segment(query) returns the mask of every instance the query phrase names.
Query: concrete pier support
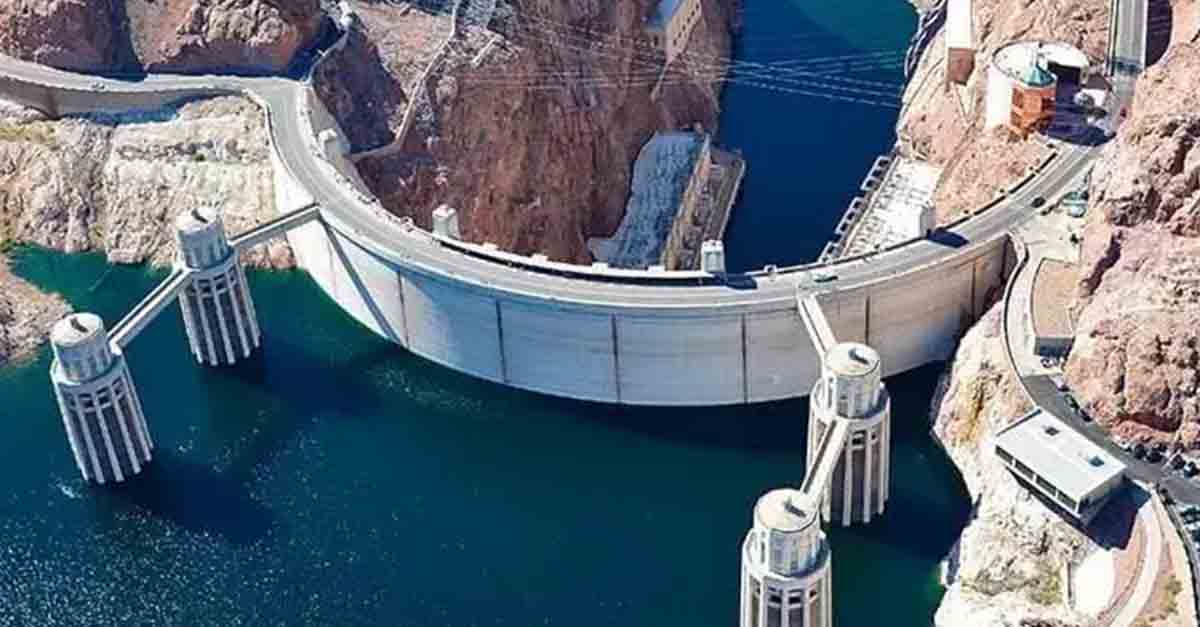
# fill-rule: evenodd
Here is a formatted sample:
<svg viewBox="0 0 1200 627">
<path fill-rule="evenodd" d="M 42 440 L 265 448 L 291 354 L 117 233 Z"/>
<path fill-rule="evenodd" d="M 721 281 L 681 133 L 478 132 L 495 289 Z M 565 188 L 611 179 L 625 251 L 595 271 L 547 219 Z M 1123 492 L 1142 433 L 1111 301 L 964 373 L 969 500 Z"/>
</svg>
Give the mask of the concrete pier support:
<svg viewBox="0 0 1200 627">
<path fill-rule="evenodd" d="M 840 459 L 832 472 L 823 497 L 822 513 L 826 521 L 844 526 L 859 523 L 865 524 L 883 513 L 888 499 L 890 476 L 890 397 L 881 380 L 882 368 L 878 353 L 866 345 L 855 343 L 840 343 L 831 348 L 825 357 L 821 377 L 815 385 L 810 400 L 807 470 L 811 473 L 818 461 L 821 436 L 837 422 L 844 422 L 848 431 Z"/>
<path fill-rule="evenodd" d="M 54 359 L 49 371 L 66 432 L 77 466 L 85 480 L 102 484 L 123 482 L 140 473 L 152 457 L 153 445 L 141 404 L 123 356 L 118 349 L 110 345 L 108 334 L 100 318 L 91 314 L 73 314 L 57 323 L 50 332 Z"/>
<path fill-rule="evenodd" d="M 797 490 L 782 489 L 769 492 L 760 498 L 755 507 L 753 525 L 743 542 L 739 627 L 829 627 L 832 623 L 832 588 L 831 551 L 825 535 L 820 527 L 817 503 L 812 502 Z"/>
<path fill-rule="evenodd" d="M 181 214 L 176 221 L 176 238 L 178 246 L 177 264 L 194 272 L 194 280 L 181 291 L 179 300 L 190 346 L 198 362 L 210 366 L 231 365 L 247 357 L 260 346 L 261 338 L 255 309 L 237 251 L 229 245 L 219 211 L 214 208 L 200 208 Z"/>
</svg>

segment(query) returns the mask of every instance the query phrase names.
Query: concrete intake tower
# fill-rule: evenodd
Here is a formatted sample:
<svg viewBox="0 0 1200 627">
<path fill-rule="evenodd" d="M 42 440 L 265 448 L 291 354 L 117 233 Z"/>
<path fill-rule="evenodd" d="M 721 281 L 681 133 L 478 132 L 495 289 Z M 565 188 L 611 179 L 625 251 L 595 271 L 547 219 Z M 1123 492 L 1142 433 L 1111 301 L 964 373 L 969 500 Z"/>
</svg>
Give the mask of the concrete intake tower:
<svg viewBox="0 0 1200 627">
<path fill-rule="evenodd" d="M 211 366 L 231 365 L 247 357 L 260 346 L 260 329 L 238 253 L 228 242 L 220 212 L 214 208 L 198 208 L 180 215 L 175 222 L 178 253 L 176 265 L 192 272 L 194 278 L 178 295 L 188 339 L 193 353 L 200 363 Z"/>
<path fill-rule="evenodd" d="M 739 627 L 829 627 L 832 623 L 831 552 L 825 535 L 821 528 L 817 503 L 800 491 L 792 489 L 778 489 L 767 493 L 759 499 L 754 509 L 753 525 L 743 542 Z"/>
<path fill-rule="evenodd" d="M 845 441 L 840 458 L 833 470 L 824 493 L 822 511 L 825 521 L 846 526 L 857 523 L 869 523 L 873 517 L 883 514 L 888 497 L 890 473 L 890 397 L 881 380 L 882 372 L 880 356 L 874 349 L 860 343 L 838 343 L 829 350 L 822 365 L 822 373 L 811 394 L 808 433 L 807 473 L 811 475 L 820 459 L 822 436 L 838 422 L 844 423 L 846 432 Z"/>
<path fill-rule="evenodd" d="M 98 316 L 86 314 L 72 314 L 57 323 L 50 332 L 54 358 L 50 373 L 65 428 L 76 463 L 84 479 L 102 484 L 122 482 L 138 474 L 151 459 L 153 445 L 142 407 L 124 358 L 119 349 L 111 346 L 104 324 Z"/>
</svg>

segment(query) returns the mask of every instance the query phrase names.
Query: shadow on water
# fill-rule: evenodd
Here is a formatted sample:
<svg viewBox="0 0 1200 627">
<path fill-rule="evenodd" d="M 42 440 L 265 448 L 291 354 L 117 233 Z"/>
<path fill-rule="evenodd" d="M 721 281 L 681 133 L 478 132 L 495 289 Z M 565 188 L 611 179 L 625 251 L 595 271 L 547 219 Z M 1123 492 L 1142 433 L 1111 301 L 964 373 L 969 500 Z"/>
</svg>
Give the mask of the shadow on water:
<svg viewBox="0 0 1200 627">
<path fill-rule="evenodd" d="M 132 506 L 145 510 L 153 516 L 194 532 L 212 534 L 238 545 L 250 544 L 265 536 L 273 523 L 273 516 L 266 507 L 252 499 L 241 479 L 203 464 L 197 463 L 174 451 L 160 447 L 154 453 L 154 461 L 134 480 L 123 484 L 99 487 L 95 492 L 103 497 L 96 504 L 110 514 L 122 513 Z"/>
</svg>

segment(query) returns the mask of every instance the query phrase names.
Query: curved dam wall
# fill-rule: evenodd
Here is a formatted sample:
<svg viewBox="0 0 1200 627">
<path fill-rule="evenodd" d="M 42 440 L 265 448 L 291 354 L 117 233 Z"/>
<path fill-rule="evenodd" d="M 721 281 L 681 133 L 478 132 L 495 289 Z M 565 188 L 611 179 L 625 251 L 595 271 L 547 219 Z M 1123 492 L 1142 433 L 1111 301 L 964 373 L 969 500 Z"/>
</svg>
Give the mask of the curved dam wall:
<svg viewBox="0 0 1200 627">
<path fill-rule="evenodd" d="M 548 394 L 586 400 L 645 405 L 715 405 L 759 402 L 807 395 L 819 376 L 819 358 L 793 301 L 724 309 L 672 309 L 586 305 L 541 300 L 454 280 L 427 269 L 397 266 L 341 232 L 335 223 L 311 224 L 288 234 L 302 265 L 339 305 L 370 330 L 438 364 L 494 382 Z M 913 270 L 884 281 L 817 296 L 838 339 L 867 342 L 881 352 L 887 376 L 949 357 L 961 332 L 982 312 L 991 291 L 1003 287 L 1009 244 L 1004 235 L 957 254 L 942 263 Z"/>
<path fill-rule="evenodd" d="M 395 263 L 395 256 L 371 250 L 327 214 L 326 222 L 310 224 L 288 234 L 302 268 L 349 314 L 376 333 L 435 363 L 493 382 L 547 394 L 584 400 L 641 405 L 718 405 L 762 402 L 808 395 L 819 375 L 821 361 L 802 321 L 794 297 L 766 303 L 700 308 L 584 304 L 536 297 L 455 279 L 436 269 Z M 1007 234 L 948 253 L 935 264 L 914 268 L 875 282 L 842 287 L 834 283 L 816 297 L 839 341 L 864 341 L 879 350 L 888 376 L 950 357 L 958 339 L 1003 286 L 1014 257 Z M 338 126 L 317 99 L 311 99 L 313 134 Z M 277 160 L 278 196 L 287 197 L 285 186 L 299 187 Z M 414 235 L 413 245 L 438 245 Z"/>
<path fill-rule="evenodd" d="M 311 223 L 287 234 L 301 265 L 344 310 L 374 332 L 434 362 L 490 381 L 552 395 L 605 402 L 644 405 L 715 405 L 760 402 L 808 395 L 819 374 L 819 357 L 801 319 L 795 298 L 731 299 L 721 305 L 680 307 L 574 302 L 526 292 L 519 293 L 453 276 L 443 269 L 408 261 L 404 246 L 438 246 L 425 233 L 412 232 L 413 242 L 385 250 L 371 250 L 368 238 L 358 238 L 330 212 L 323 212 L 324 221 Z M 1011 258 L 1008 237 L 1003 234 L 948 252 L 931 265 L 908 268 L 870 283 L 824 285 L 817 297 L 838 340 L 866 342 L 880 351 L 887 376 L 948 357 L 961 333 L 981 312 L 991 291 L 1003 287 Z M 153 108 L 186 99 L 237 93 L 255 97 L 253 92 L 204 83 L 160 89 L 144 83 L 129 91 L 88 91 L 0 78 L 0 89 L 8 98 L 54 115 Z M 274 154 L 277 210 L 282 213 L 312 202 L 312 196 Z M 340 129 L 315 98 L 310 100 L 313 138 L 324 128 Z M 332 159 L 342 169 L 350 167 L 345 159 Z M 784 276 L 759 280 L 793 281 Z"/>
</svg>

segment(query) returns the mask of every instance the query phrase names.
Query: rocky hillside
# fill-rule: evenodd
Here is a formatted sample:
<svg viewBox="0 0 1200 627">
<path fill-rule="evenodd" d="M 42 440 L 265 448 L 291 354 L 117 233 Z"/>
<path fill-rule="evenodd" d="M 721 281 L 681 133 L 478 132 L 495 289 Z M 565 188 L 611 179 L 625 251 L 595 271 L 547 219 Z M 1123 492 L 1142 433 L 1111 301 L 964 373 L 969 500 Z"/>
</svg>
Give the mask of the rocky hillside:
<svg viewBox="0 0 1200 627">
<path fill-rule="evenodd" d="M 589 236 L 610 236 L 622 217 L 632 165 L 641 146 L 656 129 L 688 127 L 698 123 L 712 130 L 717 120 L 717 87 L 674 73 L 657 101 L 650 96 L 662 59 L 642 36 L 643 23 L 654 7 L 651 0 L 603 3 L 580 0 L 518 0 L 512 5 L 500 2 L 491 17 L 479 17 L 480 0 L 465 0 L 460 32 L 442 62 L 420 87 L 418 77 L 450 30 L 450 19 L 379 3 L 355 2 L 360 20 L 348 48 L 317 77 L 321 93 L 359 151 L 383 148 L 358 159 L 359 172 L 388 208 L 428 226 L 431 210 L 443 202 L 459 208 L 465 237 L 522 253 L 545 252 L 555 259 L 585 262 L 590 259 L 585 243 Z M 704 21 L 690 40 L 690 55 L 726 54 L 729 48 L 728 0 L 704 0 Z M 419 100 L 412 133 L 396 138 L 410 99 Z"/>
<path fill-rule="evenodd" d="M 5 259 L 0 255 L 0 367 L 27 356 L 45 339 L 51 326 L 71 309 L 64 300 L 56 295 L 42 293 L 33 286 L 12 274 Z"/>
<path fill-rule="evenodd" d="M 1095 63 L 1104 59 L 1109 22 L 1109 0 L 974 0 L 974 25 L 977 49 L 976 67 L 966 88 L 946 87 L 944 80 L 945 45 L 944 33 L 939 33 L 927 49 L 905 93 L 906 107 L 897 126 L 902 148 L 946 168 L 936 195 L 940 218 L 946 220 L 987 202 L 1003 187 L 1021 177 L 1027 167 L 1036 163 L 1045 155 L 1045 147 L 1035 135 L 1022 140 L 1001 129 L 983 130 L 984 104 L 987 64 L 996 50 L 1008 42 L 1029 39 L 1057 39 L 1079 46 Z"/>
<path fill-rule="evenodd" d="M 1069 624 L 1088 624 L 1062 603 L 1062 569 L 1067 560 L 1077 560 L 1088 539 L 1023 489 L 991 451 L 991 438 L 1001 429 L 1030 408 L 1007 361 L 1002 334 L 1002 307 L 996 304 L 964 337 L 934 405 L 934 432 L 962 474 L 975 506 L 974 516 L 960 538 L 956 551 L 956 567 L 949 587 L 935 618 L 938 626 L 1030 625 L 1024 621 L 1057 619 Z"/>
<path fill-rule="evenodd" d="M 64 69 L 95 70 L 109 68 L 115 57 L 117 35 L 109 0 L 2 0 L 0 4 L 0 52 Z"/>
<path fill-rule="evenodd" d="M 1179 43 L 1141 77 L 1131 115 L 1113 144 L 1107 147 L 1092 177 L 1092 205 L 1084 233 L 1076 343 L 1066 370 L 1073 388 L 1101 422 L 1123 435 L 1180 442 L 1192 449 L 1200 448 L 1200 96 L 1194 80 L 1200 73 L 1200 45 Z"/>
<path fill-rule="evenodd" d="M 177 214 L 199 203 L 217 203 L 225 209 L 227 226 L 234 234 L 275 216 L 267 127 L 261 112 L 252 102 L 237 98 L 222 98 L 149 113 L 47 120 L 30 111 L 12 107 L 0 110 L 0 241 L 31 243 L 71 252 L 94 249 L 106 251 L 111 261 L 168 263 L 173 252 L 171 222 Z M 286 243 L 278 241 L 245 257 L 252 264 L 275 266 L 293 265 Z"/>
<path fill-rule="evenodd" d="M 274 73 L 285 69 L 297 51 L 309 45 L 318 34 L 321 18 L 318 0 L 0 0 L 0 52 L 58 67 L 85 70 L 103 70 L 140 68 L 189 72 L 227 69 L 257 73 Z"/>
</svg>

